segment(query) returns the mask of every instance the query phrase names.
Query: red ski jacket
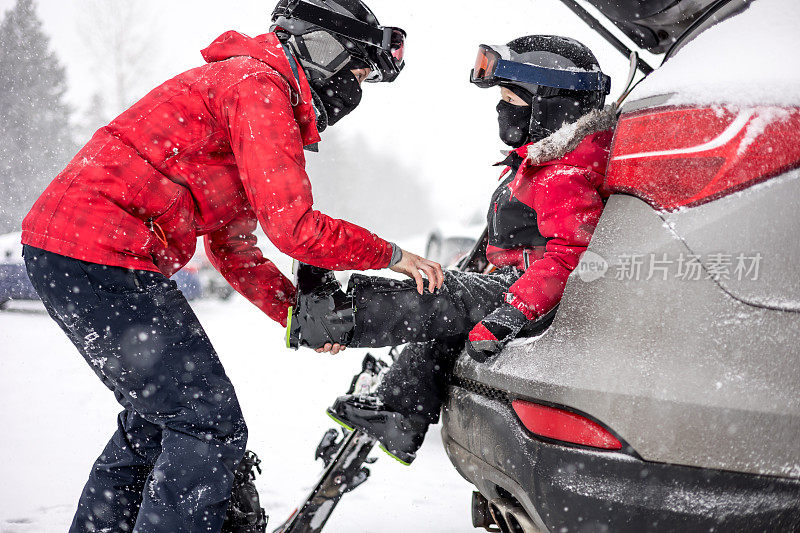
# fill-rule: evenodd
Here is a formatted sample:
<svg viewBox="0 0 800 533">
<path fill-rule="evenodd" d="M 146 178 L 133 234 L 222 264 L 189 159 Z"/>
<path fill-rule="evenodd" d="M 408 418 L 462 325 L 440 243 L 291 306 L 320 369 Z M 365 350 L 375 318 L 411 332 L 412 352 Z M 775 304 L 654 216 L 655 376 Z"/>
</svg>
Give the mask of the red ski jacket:
<svg viewBox="0 0 800 533">
<path fill-rule="evenodd" d="M 601 215 L 607 194 L 603 188 L 604 176 L 613 132 L 608 130 L 587 135 L 572 151 L 545 162 L 532 163 L 529 153 L 530 145 L 514 150 L 516 156 L 524 159 L 516 174 L 502 184 L 495 193 L 489 215 L 490 235 L 487 258 L 495 266 L 515 266 L 525 271 L 521 278 L 511 286 L 505 300 L 524 312 L 529 319 L 545 314 L 560 302 L 567 279 L 578 263 L 581 255 L 586 249 Z M 493 240 L 493 228 L 497 236 Z"/>
<path fill-rule="evenodd" d="M 309 84 L 300 68 L 297 80 L 281 45 L 273 33 L 251 38 L 230 30 L 201 52 L 208 63 L 163 83 L 97 133 L 45 190 L 23 222 L 22 243 L 89 262 L 173 274 L 192 258 L 198 236 L 204 235 L 209 259 L 233 287 L 278 322 L 284 323 L 295 288 L 258 249 L 253 233 L 259 221 L 270 240 L 284 253 L 305 263 L 332 269 L 360 269 L 383 268 L 390 264 L 392 245 L 359 226 L 329 217 L 313 209 L 311 186 L 306 174 L 303 147 L 319 141 Z"/>
</svg>

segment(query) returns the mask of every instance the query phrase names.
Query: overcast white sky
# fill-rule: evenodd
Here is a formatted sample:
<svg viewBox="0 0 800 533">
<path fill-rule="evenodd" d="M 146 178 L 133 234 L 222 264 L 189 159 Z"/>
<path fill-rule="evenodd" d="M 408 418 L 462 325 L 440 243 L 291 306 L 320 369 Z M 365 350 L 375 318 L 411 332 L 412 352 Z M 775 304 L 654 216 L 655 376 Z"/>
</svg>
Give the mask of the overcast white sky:
<svg viewBox="0 0 800 533">
<path fill-rule="evenodd" d="M 495 105 L 499 98 L 499 89 L 480 90 L 467 82 L 479 43 L 500 44 L 523 35 L 538 33 L 567 35 L 583 42 L 595 51 L 603 68 L 612 78 L 612 97 L 616 97 L 627 74 L 628 62 L 556 0 L 369 0 L 369 4 L 382 24 L 402 27 L 408 31 L 407 68 L 394 84 L 367 85 L 361 107 L 335 127 L 366 133 L 375 149 L 397 152 L 417 166 L 418 178 L 429 184 L 445 219 L 458 219 L 483 210 L 496 184 L 497 170 L 488 165 L 498 160 L 502 145 L 497 136 Z M 227 2 L 215 0 L 134 0 L 143 13 L 159 19 L 160 46 L 146 80 L 148 88 L 202 62 L 199 52 L 221 33 L 231 28 L 253 36 L 269 30 L 269 16 L 275 2 L 260 0 L 238 0 Z M 56 52 L 67 68 L 70 86 L 69 100 L 78 108 L 84 108 L 97 83 L 80 34 L 80 19 L 89 6 L 86 0 L 38 0 L 38 9 Z M 14 5 L 14 0 L 0 0 L 1 12 Z"/>
</svg>

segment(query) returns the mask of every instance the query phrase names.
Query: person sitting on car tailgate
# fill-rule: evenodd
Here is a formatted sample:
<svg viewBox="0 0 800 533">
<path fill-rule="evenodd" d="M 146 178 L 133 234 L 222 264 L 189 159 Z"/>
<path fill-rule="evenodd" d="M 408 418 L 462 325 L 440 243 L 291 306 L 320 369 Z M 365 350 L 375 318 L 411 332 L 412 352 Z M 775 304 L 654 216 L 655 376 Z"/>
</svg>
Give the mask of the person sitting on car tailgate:
<svg viewBox="0 0 800 533">
<path fill-rule="evenodd" d="M 408 282 L 355 274 L 345 294 L 329 272 L 305 266 L 298 272 L 298 297 L 289 331 L 289 343 L 326 351 L 337 346 L 371 347 L 410 343 L 403 351 L 374 396 L 341 396 L 328 413 L 346 426 L 358 428 L 377 438 L 391 455 L 405 463 L 411 463 L 429 425 L 438 419 L 446 378 L 464 344 L 472 358 L 484 363 L 531 321 L 542 318 L 557 306 L 568 278 L 588 244 L 605 205 L 602 187 L 616 115 L 611 109 L 603 109 L 610 82 L 590 50 L 578 41 L 562 37 L 533 35 L 516 39 L 504 46 L 481 46 L 470 81 L 480 87 L 500 86 L 502 99 L 497 106 L 500 138 L 514 149 L 502 163 L 507 166 L 503 181 L 493 195 L 489 206 L 487 260 L 496 268 L 488 274 L 446 270 L 442 290 L 428 294 Z"/>
</svg>

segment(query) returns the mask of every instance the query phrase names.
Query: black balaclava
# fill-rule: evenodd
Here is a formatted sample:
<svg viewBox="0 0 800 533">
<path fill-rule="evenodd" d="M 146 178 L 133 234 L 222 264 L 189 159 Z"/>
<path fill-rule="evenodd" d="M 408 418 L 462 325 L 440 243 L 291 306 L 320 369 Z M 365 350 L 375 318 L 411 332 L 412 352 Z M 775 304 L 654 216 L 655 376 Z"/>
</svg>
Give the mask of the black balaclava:
<svg viewBox="0 0 800 533">
<path fill-rule="evenodd" d="M 505 144 L 514 148 L 518 148 L 527 143 L 530 135 L 530 127 L 532 112 L 530 105 L 518 106 L 501 99 L 497 106 L 499 133 L 501 139 Z"/>
<path fill-rule="evenodd" d="M 327 115 L 327 125 L 333 125 L 357 107 L 362 99 L 362 90 L 357 78 L 347 66 L 330 78 L 314 80 L 311 84 L 312 88 L 320 99 Z"/>
<path fill-rule="evenodd" d="M 502 99 L 497 108 L 500 131 L 500 137 L 505 144 L 517 148 L 529 143 L 540 141 L 552 134 L 564 125 L 575 121 L 589 111 L 591 107 L 582 105 L 579 99 L 570 95 L 536 96 L 519 87 L 513 87 L 512 92 L 524 100 L 528 105 L 524 106 L 516 106 Z"/>
</svg>

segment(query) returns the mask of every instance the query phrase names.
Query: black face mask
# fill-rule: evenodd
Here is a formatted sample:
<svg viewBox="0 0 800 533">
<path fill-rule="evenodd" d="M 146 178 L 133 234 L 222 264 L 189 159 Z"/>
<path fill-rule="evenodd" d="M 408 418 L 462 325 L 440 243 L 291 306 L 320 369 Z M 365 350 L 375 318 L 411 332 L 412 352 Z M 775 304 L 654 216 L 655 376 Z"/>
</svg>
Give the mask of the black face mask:
<svg viewBox="0 0 800 533">
<path fill-rule="evenodd" d="M 499 130 L 500 139 L 506 144 L 514 148 L 519 148 L 528 142 L 530 130 L 530 125 L 532 113 L 530 106 L 516 106 L 502 99 L 497 106 Z"/>
<path fill-rule="evenodd" d="M 311 85 L 322 103 L 327 115 L 327 125 L 333 125 L 359 105 L 362 95 L 362 89 L 356 77 L 349 69 L 345 68 L 330 78 L 323 80 L 315 80 Z"/>
<path fill-rule="evenodd" d="M 588 111 L 578 100 L 570 96 L 563 96 L 557 95 L 539 99 L 533 102 L 532 111 L 534 128 L 531 132 L 531 137 L 532 141 L 538 141 L 548 136 L 565 125 L 576 121 Z"/>
</svg>

